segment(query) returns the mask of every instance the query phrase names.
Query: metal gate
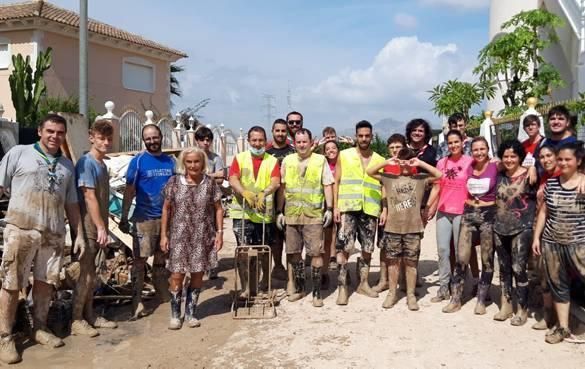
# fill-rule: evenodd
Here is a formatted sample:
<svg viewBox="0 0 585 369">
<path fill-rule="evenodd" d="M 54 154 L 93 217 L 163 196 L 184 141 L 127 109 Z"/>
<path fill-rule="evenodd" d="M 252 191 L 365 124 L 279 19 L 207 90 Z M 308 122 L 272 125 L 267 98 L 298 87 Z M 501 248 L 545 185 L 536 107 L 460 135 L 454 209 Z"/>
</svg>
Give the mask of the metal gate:
<svg viewBox="0 0 585 369">
<path fill-rule="evenodd" d="M 134 151 L 138 151 L 142 149 L 141 135 L 142 127 L 142 123 L 139 114 L 136 112 L 131 110 L 125 112 L 120 118 L 120 152 Z"/>
<path fill-rule="evenodd" d="M 169 117 L 161 118 L 157 124 L 160 129 L 162 133 L 163 139 L 161 144 L 163 149 L 172 149 L 172 137 L 174 129 L 174 120 Z"/>
</svg>

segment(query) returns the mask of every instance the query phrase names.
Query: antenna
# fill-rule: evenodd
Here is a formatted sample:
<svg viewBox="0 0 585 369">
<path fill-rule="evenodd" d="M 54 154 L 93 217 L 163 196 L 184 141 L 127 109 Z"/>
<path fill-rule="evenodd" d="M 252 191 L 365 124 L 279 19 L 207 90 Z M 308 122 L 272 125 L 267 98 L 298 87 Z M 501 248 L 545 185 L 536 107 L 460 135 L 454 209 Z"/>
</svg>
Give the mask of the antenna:
<svg viewBox="0 0 585 369">
<path fill-rule="evenodd" d="M 273 102 L 275 98 L 274 95 L 268 94 L 263 94 L 263 97 L 265 100 L 264 108 L 266 109 L 266 120 L 269 127 L 272 123 L 273 117 L 273 113 L 275 109 L 275 104 L 274 106 Z"/>
</svg>

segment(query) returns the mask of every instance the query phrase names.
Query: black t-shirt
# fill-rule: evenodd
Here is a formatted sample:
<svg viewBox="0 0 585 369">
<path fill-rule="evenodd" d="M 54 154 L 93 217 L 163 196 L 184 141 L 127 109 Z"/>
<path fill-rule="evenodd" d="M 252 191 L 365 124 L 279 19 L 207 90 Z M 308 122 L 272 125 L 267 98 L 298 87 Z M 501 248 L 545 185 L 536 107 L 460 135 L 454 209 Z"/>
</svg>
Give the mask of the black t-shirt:
<svg viewBox="0 0 585 369">
<path fill-rule="evenodd" d="M 272 146 L 266 150 L 267 153 L 276 157 L 279 163 L 280 164 L 284 158 L 285 157 L 290 154 L 295 152 L 295 148 L 290 145 L 286 145 L 285 147 L 281 148 L 277 148 L 273 146 Z"/>
</svg>

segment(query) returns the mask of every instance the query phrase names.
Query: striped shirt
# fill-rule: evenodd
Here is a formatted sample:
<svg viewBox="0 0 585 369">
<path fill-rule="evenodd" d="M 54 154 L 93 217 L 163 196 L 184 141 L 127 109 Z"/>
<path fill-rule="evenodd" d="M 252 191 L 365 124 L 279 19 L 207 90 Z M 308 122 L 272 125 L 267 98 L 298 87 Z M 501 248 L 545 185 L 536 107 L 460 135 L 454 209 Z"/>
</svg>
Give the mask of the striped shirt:
<svg viewBox="0 0 585 369">
<path fill-rule="evenodd" d="M 548 180 L 544 192 L 544 196 L 547 208 L 547 216 L 543 236 L 543 240 L 566 245 L 577 243 L 582 243 L 585 239 L 585 197 L 578 194 L 577 188 L 567 189 L 562 186 L 560 181 L 560 177 L 553 177 Z"/>
</svg>

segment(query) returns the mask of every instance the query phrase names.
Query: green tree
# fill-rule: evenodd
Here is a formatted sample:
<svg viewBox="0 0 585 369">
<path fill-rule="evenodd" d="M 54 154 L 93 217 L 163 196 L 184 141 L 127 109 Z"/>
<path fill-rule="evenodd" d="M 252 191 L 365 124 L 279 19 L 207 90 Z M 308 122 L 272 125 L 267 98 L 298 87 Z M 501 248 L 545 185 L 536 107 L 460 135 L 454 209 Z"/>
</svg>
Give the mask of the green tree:
<svg viewBox="0 0 585 369">
<path fill-rule="evenodd" d="M 432 90 L 428 91 L 431 95 L 428 99 L 434 103 L 433 112 L 440 116 L 448 116 L 457 113 L 462 113 L 469 119 L 469 112 L 473 106 L 480 104 L 483 99 L 488 98 L 493 98 L 496 92 L 495 85 L 488 81 L 476 83 L 463 82 L 456 80 L 450 80 L 434 87 Z"/>
<path fill-rule="evenodd" d="M 474 70 L 481 83 L 496 82 L 502 94 L 502 98 L 505 106 L 504 113 L 507 113 L 524 103 L 528 97 L 535 97 L 540 98 L 549 94 L 552 88 L 563 86 L 564 82 L 555 67 L 543 59 L 542 52 L 553 43 L 559 41 L 554 28 L 564 26 L 564 22 L 556 15 L 541 9 L 519 12 L 501 26 L 503 33 L 494 39 L 479 52 L 478 59 L 478 65 Z"/>
<path fill-rule="evenodd" d="M 389 155 L 387 146 L 385 141 L 377 134 L 375 134 L 371 142 L 371 149 L 383 157 L 387 158 Z"/>
<path fill-rule="evenodd" d="M 76 97 L 68 97 L 64 98 L 60 97 L 54 97 L 48 96 L 42 99 L 41 103 L 39 105 L 38 114 L 39 118 L 44 116 L 51 112 L 58 113 L 79 113 L 79 99 Z M 98 114 L 94 108 L 90 106 L 88 109 L 88 120 L 90 124 L 94 121 Z"/>
<path fill-rule="evenodd" d="M 180 84 L 176 76 L 176 74 L 184 71 L 185 69 L 184 67 L 173 64 L 170 64 L 170 94 L 173 96 L 182 97 L 182 91 L 180 88 Z M 171 106 L 173 106 L 174 105 L 172 101 L 171 102 Z"/>
<path fill-rule="evenodd" d="M 16 113 L 16 120 L 24 126 L 36 126 L 39 118 L 38 110 L 40 104 L 46 93 L 47 88 L 43 76 L 44 72 L 50 68 L 52 59 L 51 54 L 53 50 L 49 47 L 45 52 L 41 51 L 37 58 L 34 72 L 30 62 L 30 56 L 23 57 L 20 53 L 12 56 L 12 61 L 13 69 L 9 79 L 9 83 L 11 91 L 11 97 Z"/>
</svg>

